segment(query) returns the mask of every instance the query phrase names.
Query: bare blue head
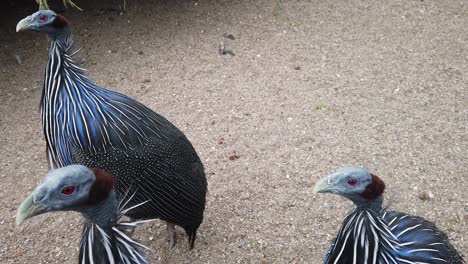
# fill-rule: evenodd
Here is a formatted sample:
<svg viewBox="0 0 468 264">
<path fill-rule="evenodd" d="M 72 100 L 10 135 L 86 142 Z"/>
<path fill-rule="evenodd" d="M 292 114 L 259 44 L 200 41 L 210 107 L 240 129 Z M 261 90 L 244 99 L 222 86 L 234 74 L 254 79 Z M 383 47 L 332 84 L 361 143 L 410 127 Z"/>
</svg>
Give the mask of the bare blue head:
<svg viewBox="0 0 468 264">
<path fill-rule="evenodd" d="M 19 21 L 16 27 L 17 32 L 23 31 L 30 30 L 48 33 L 52 38 L 54 38 L 63 33 L 68 31 L 68 27 L 69 23 L 62 15 L 57 14 L 51 10 L 39 10 L 31 15 Z"/>
<path fill-rule="evenodd" d="M 57 211 L 76 211 L 84 213 L 88 210 L 106 199 L 112 189 L 112 176 L 104 171 L 97 169 L 91 169 L 81 165 L 72 165 L 50 171 L 39 186 L 25 199 L 18 209 L 16 219 L 17 223 L 19 224 L 26 219 L 43 213 Z"/>
<path fill-rule="evenodd" d="M 382 194 L 385 188 L 384 182 L 378 177 L 368 172 L 368 169 L 353 167 L 348 168 L 342 168 L 338 169 L 333 173 L 317 182 L 313 190 L 316 193 L 333 193 L 348 198 L 358 205 L 363 203 L 367 203 L 382 199 Z"/>
</svg>

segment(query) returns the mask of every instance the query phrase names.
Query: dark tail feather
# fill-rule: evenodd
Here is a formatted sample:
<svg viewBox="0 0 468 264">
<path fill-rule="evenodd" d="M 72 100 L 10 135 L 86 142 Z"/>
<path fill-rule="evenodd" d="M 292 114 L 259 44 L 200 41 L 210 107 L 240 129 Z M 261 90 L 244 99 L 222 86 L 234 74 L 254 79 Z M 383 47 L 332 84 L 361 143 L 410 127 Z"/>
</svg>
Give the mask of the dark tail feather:
<svg viewBox="0 0 468 264">
<path fill-rule="evenodd" d="M 184 229 L 188 237 L 189 248 L 191 251 L 194 247 L 194 245 L 196 238 L 196 234 L 198 227 L 190 226 L 189 227 L 185 227 Z"/>
</svg>

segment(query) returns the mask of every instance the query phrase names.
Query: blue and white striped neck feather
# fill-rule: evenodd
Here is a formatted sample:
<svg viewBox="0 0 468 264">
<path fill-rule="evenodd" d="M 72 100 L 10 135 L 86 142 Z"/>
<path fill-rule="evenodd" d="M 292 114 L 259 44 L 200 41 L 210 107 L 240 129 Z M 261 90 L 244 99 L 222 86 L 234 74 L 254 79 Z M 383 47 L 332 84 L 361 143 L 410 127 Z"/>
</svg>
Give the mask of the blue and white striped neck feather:
<svg viewBox="0 0 468 264">
<path fill-rule="evenodd" d="M 351 212 L 346 218 L 330 251 L 327 256 L 328 260 L 326 263 L 351 263 L 355 264 L 366 263 L 400 263 L 394 253 L 397 248 L 401 247 L 397 239 L 392 233 L 385 222 L 381 219 L 375 211 L 362 207 L 358 207 Z"/>
<path fill-rule="evenodd" d="M 166 134 L 172 132 L 166 120 L 140 103 L 121 94 L 97 86 L 84 74 L 84 70 L 74 62 L 73 57 L 78 51 L 73 48 L 72 34 L 67 31 L 52 39 L 45 76 L 41 104 L 42 121 L 48 149 L 49 162 L 52 168 L 73 164 L 73 158 L 77 150 L 95 153 L 100 150 L 105 152 L 110 149 L 130 149 L 136 145 L 140 145 L 151 137 L 168 138 Z"/>
<path fill-rule="evenodd" d="M 386 212 L 386 208 L 382 208 L 382 203 L 383 199 L 377 199 L 376 203 L 360 204 L 346 216 L 345 220 L 339 231 L 335 241 L 333 242 L 327 255 L 324 263 L 343 264 L 359 264 L 366 263 L 381 264 L 392 263 L 397 264 L 401 263 L 410 264 L 465 263 L 456 261 L 461 258 L 449 244 L 446 235 L 441 232 L 431 223 L 421 218 L 407 215 L 403 213 L 391 211 Z M 448 255 L 450 260 L 446 260 Z M 456 260 L 454 263 L 452 258 Z"/>
<path fill-rule="evenodd" d="M 128 199 L 121 199 L 121 202 L 117 205 L 115 192 L 111 192 L 108 198 L 100 204 L 81 211 L 86 220 L 83 231 L 80 246 L 79 263 L 84 264 L 99 264 L 103 263 L 108 264 L 144 264 L 148 263 L 144 254 L 143 250 L 148 248 L 134 240 L 127 234 L 129 230 L 141 224 L 148 222 L 153 220 L 126 222 L 121 220 L 126 213 L 143 204 L 141 203 L 126 209 L 125 208 L 133 196 Z"/>
</svg>

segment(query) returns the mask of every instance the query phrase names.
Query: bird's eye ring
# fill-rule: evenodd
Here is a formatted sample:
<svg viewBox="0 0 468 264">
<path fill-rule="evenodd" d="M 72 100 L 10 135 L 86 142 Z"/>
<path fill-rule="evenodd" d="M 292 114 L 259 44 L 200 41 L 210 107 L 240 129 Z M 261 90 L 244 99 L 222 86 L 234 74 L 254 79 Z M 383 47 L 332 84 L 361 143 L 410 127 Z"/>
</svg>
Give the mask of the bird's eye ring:
<svg viewBox="0 0 468 264">
<path fill-rule="evenodd" d="M 62 188 L 61 193 L 67 196 L 68 196 L 72 195 L 75 191 L 76 188 L 73 186 L 66 186 Z"/>
<path fill-rule="evenodd" d="M 354 186 L 357 184 L 357 180 L 355 179 L 349 179 L 347 182 L 349 185 Z"/>
<path fill-rule="evenodd" d="M 43 22 L 47 21 L 48 17 L 45 15 L 40 15 L 39 18 L 39 20 Z"/>
</svg>

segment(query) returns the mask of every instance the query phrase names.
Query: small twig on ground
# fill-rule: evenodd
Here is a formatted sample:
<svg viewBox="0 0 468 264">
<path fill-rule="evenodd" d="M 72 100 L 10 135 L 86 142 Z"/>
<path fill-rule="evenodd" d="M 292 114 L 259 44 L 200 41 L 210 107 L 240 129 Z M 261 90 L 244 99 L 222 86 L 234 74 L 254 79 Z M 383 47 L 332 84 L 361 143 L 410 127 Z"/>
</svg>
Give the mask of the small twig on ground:
<svg viewBox="0 0 468 264">
<path fill-rule="evenodd" d="M 276 0 L 275 5 L 274 11 L 273 15 L 276 17 L 280 16 L 281 15 L 282 7 L 282 0 Z"/>
<path fill-rule="evenodd" d="M 22 60 L 20 56 L 17 54 L 15 54 L 15 57 L 17 61 L 17 63 L 21 65 L 22 64 Z"/>
<path fill-rule="evenodd" d="M 373 1 L 368 5 L 363 9 L 368 9 L 373 6 L 376 2 L 378 0 L 375 0 Z"/>
<path fill-rule="evenodd" d="M 227 54 L 233 56 L 235 56 L 235 53 L 233 51 L 225 49 L 225 45 L 224 41 L 222 41 L 219 47 L 219 52 L 221 55 L 225 55 Z"/>
</svg>

